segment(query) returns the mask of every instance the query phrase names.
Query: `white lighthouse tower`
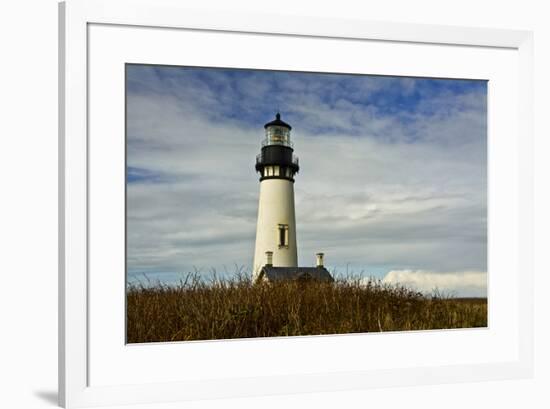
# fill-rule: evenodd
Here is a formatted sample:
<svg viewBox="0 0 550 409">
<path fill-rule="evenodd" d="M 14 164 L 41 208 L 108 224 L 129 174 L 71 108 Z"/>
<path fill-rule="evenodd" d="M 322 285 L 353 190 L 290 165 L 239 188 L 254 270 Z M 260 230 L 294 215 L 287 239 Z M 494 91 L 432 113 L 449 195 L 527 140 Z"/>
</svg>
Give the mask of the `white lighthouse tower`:
<svg viewBox="0 0 550 409">
<path fill-rule="evenodd" d="M 281 116 L 278 112 L 274 121 L 265 124 L 265 138 L 262 143 L 261 152 L 256 159 L 256 170 L 260 175 L 260 190 L 255 252 L 253 267 L 253 279 L 257 278 L 261 268 L 265 265 L 271 265 L 275 267 L 297 267 L 297 251 L 296 228 L 294 194 L 294 178 L 299 169 L 298 159 L 293 152 L 293 146 L 290 137 L 291 126 L 281 120 Z"/>
</svg>

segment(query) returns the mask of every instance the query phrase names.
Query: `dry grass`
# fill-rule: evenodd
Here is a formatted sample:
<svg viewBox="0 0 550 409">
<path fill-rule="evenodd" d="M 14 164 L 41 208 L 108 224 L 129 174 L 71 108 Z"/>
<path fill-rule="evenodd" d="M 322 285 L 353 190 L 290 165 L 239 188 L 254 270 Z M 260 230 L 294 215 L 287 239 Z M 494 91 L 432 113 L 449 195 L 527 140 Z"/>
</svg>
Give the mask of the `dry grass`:
<svg viewBox="0 0 550 409">
<path fill-rule="evenodd" d="M 133 343 L 285 336 L 438 329 L 487 327 L 487 299 L 457 299 L 442 297 L 436 294 L 427 296 L 403 287 L 385 285 L 377 281 L 371 281 L 366 284 L 357 279 L 338 280 L 333 284 L 313 282 L 308 283 L 288 282 L 254 285 L 248 279 L 243 277 L 233 280 L 215 280 L 206 283 L 191 275 L 178 286 L 130 286 L 127 292 L 127 342 Z"/>
</svg>

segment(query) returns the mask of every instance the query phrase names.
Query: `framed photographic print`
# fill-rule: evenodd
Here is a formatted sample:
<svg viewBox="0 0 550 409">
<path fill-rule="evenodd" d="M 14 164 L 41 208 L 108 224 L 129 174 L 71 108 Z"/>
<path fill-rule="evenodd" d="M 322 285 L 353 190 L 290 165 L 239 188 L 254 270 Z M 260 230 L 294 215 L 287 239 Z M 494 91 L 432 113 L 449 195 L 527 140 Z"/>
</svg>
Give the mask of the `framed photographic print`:
<svg viewBox="0 0 550 409">
<path fill-rule="evenodd" d="M 60 5 L 61 130 L 60 140 L 60 403 L 66 407 L 167 401 L 525 377 L 532 371 L 531 252 L 531 33 L 520 31 L 430 26 L 261 15 L 229 15 L 185 10 L 178 1 L 72 1 Z"/>
<path fill-rule="evenodd" d="M 399 331 L 487 327 L 487 167 L 487 81 L 202 67 L 126 64 L 126 205 L 127 343 L 133 343 Z"/>
</svg>

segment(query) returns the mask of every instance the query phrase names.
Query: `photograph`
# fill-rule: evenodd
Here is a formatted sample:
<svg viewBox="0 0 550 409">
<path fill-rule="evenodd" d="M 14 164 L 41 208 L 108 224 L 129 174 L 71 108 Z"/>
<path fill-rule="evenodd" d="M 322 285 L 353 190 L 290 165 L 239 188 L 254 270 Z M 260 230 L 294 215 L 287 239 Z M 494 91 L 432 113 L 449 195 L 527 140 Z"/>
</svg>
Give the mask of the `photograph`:
<svg viewBox="0 0 550 409">
<path fill-rule="evenodd" d="M 488 82 L 484 80 L 269 70 L 241 68 L 125 64 L 126 343 L 143 343 L 481 328 L 488 328 L 487 223 L 487 104 Z"/>
</svg>

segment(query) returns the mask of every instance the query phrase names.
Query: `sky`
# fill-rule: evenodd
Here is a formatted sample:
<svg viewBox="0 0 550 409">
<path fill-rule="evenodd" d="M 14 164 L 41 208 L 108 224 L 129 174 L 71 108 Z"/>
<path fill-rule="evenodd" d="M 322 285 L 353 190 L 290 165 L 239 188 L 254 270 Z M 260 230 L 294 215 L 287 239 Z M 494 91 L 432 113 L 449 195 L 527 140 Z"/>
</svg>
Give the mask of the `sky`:
<svg viewBox="0 0 550 409">
<path fill-rule="evenodd" d="M 264 136 L 263 125 L 280 112 L 283 120 L 291 125 L 295 153 L 300 159 L 300 173 L 296 176 L 295 193 L 299 266 L 314 266 L 316 252 L 325 252 L 325 266 L 337 275 L 351 274 L 377 278 L 389 283 L 399 283 L 428 292 L 434 288 L 459 296 L 486 296 L 487 283 L 487 83 L 482 81 L 208 68 L 126 65 L 127 126 L 127 268 L 129 281 L 175 283 L 189 271 L 230 277 L 237 271 L 250 272 L 253 256 L 260 180 L 253 167 Z"/>
</svg>

